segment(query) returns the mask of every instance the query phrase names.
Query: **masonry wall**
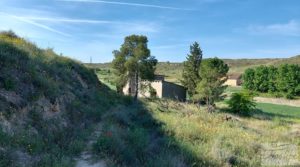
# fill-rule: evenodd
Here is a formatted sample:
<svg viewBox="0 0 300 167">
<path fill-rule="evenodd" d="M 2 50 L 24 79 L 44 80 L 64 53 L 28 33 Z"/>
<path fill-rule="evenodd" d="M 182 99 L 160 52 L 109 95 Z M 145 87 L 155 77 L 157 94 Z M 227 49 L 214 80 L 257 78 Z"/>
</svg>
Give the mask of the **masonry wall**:
<svg viewBox="0 0 300 167">
<path fill-rule="evenodd" d="M 174 84 L 169 82 L 164 81 L 162 87 L 162 97 L 165 98 L 176 99 L 174 100 L 185 101 L 186 99 L 186 89 L 183 87 L 179 85 Z"/>
<path fill-rule="evenodd" d="M 224 84 L 224 85 L 233 86 L 240 86 L 241 84 L 241 80 L 239 79 L 228 79 Z"/>
<path fill-rule="evenodd" d="M 144 85 L 148 85 L 150 82 L 151 87 L 155 89 L 156 91 L 156 95 L 158 98 L 162 98 L 162 88 L 163 90 L 162 85 L 163 81 L 155 81 L 151 82 L 143 81 L 142 84 Z M 150 97 L 150 94 L 149 89 L 145 89 L 144 91 L 141 91 L 141 88 L 139 92 L 139 97 Z"/>
</svg>

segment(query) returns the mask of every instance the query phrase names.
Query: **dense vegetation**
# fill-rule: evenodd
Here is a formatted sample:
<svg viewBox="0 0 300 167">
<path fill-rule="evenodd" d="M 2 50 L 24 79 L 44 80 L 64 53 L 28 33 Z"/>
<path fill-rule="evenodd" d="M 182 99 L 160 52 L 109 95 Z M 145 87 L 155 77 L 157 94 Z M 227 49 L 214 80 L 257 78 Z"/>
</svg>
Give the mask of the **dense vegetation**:
<svg viewBox="0 0 300 167">
<path fill-rule="evenodd" d="M 243 76 L 243 85 L 246 89 L 263 93 L 267 93 L 266 92 L 274 94 L 277 96 L 281 96 L 283 95 L 288 98 L 292 98 L 295 96 L 299 96 L 300 94 L 300 66 L 296 65 L 291 65 L 286 64 L 282 65 L 278 66 L 280 67 L 268 66 L 261 66 L 254 69 L 250 68 L 246 70 Z"/>
</svg>

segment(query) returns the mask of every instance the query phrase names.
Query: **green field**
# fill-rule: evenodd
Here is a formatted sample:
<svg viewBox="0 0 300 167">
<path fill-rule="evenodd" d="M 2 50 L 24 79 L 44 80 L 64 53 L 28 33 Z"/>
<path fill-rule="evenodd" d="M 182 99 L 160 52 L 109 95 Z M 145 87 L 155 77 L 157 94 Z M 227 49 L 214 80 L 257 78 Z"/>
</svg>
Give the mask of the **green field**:
<svg viewBox="0 0 300 167">
<path fill-rule="evenodd" d="M 257 109 L 261 110 L 262 111 L 267 115 L 271 116 L 270 117 L 283 119 L 287 120 L 291 120 L 299 122 L 300 120 L 300 107 L 295 107 L 283 105 L 279 105 L 264 103 L 257 103 Z"/>
</svg>

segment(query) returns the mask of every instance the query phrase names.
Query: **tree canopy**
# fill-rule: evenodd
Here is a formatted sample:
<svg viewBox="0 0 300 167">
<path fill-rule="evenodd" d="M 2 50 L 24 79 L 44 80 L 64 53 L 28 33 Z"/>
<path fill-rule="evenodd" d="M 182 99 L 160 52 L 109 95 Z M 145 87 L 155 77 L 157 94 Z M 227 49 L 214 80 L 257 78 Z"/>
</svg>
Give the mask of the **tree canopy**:
<svg viewBox="0 0 300 167">
<path fill-rule="evenodd" d="M 199 72 L 200 68 L 200 65 L 202 61 L 203 54 L 201 49 L 198 43 L 196 42 L 190 46 L 190 55 L 189 53 L 186 59 L 187 59 L 184 63 L 181 82 L 183 86 L 187 88 L 187 91 L 190 97 L 192 97 L 196 92 L 197 83 L 200 81 L 200 76 Z"/>
<path fill-rule="evenodd" d="M 150 51 L 147 44 L 148 40 L 146 36 L 138 35 L 132 35 L 126 37 L 120 49 L 120 50 L 113 51 L 114 57 L 115 57 L 112 63 L 113 67 L 115 70 L 118 77 L 117 82 L 117 88 L 118 92 L 122 92 L 122 89 L 129 80 L 134 80 L 135 86 L 134 97 L 137 98 L 138 94 L 138 89 L 139 79 L 143 79 L 152 80 L 154 79 L 154 74 L 157 61 L 154 57 L 150 55 Z"/>
<path fill-rule="evenodd" d="M 254 69 L 247 69 L 243 75 L 243 86 L 247 89 L 253 91 L 264 93 L 268 92 L 269 93 L 274 93 L 277 95 L 275 96 L 280 96 L 284 95 L 288 98 L 292 98 L 295 96 L 299 96 L 300 94 L 300 67 L 297 65 L 290 64 L 285 64 L 278 67 L 270 66 L 261 66 Z"/>
<path fill-rule="evenodd" d="M 196 97 L 201 99 L 205 99 L 208 107 L 209 111 L 213 105 L 214 106 L 215 101 L 219 100 L 221 95 L 227 87 L 223 85 L 227 79 L 227 73 L 229 69 L 228 65 L 224 63 L 221 59 L 215 58 L 210 58 L 202 62 L 200 69 L 201 73 L 200 74 L 201 81 L 197 84 L 196 90 L 197 94 Z"/>
</svg>

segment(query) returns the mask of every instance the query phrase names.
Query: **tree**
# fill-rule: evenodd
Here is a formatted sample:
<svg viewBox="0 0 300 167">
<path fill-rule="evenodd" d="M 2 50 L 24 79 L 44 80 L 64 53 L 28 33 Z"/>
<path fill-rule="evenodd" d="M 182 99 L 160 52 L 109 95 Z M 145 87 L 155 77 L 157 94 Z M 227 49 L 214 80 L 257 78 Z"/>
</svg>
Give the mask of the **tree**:
<svg viewBox="0 0 300 167">
<path fill-rule="evenodd" d="M 119 51 L 113 51 L 114 55 L 113 66 L 117 74 L 118 78 L 117 87 L 120 93 L 128 80 L 133 80 L 135 86 L 134 91 L 134 99 L 136 100 L 138 96 L 139 88 L 139 79 L 146 80 L 154 80 L 154 74 L 157 61 L 154 57 L 150 55 L 150 51 L 147 46 L 148 40 L 146 36 L 132 35 L 126 37 Z"/>
<path fill-rule="evenodd" d="M 195 93 L 197 85 L 197 84 L 200 80 L 200 76 L 199 72 L 200 66 L 202 59 L 202 51 L 198 43 L 196 42 L 190 46 L 190 55 L 189 53 L 186 59 L 187 59 L 184 63 L 183 69 L 182 76 L 183 79 L 181 81 L 182 85 L 187 88 L 187 91 L 190 97 L 192 97 Z"/>
<path fill-rule="evenodd" d="M 261 92 L 268 92 L 268 85 L 269 87 L 268 78 L 268 67 L 264 66 L 258 66 L 260 67 L 256 68 L 255 75 L 254 86 L 255 84 L 255 90 Z"/>
<path fill-rule="evenodd" d="M 277 92 L 277 89 L 276 84 L 278 73 L 277 75 L 278 71 L 277 68 L 273 66 L 269 66 L 271 67 L 268 67 L 268 92 L 272 93 Z"/>
<path fill-rule="evenodd" d="M 241 92 L 243 93 L 236 93 L 232 94 L 232 95 L 229 101 L 228 102 L 229 107 L 231 111 L 238 114 L 249 115 L 250 112 L 253 111 L 256 105 L 254 101 L 253 102 L 253 97 L 250 93 L 246 92 Z"/>
<path fill-rule="evenodd" d="M 255 90 L 254 80 L 255 78 L 255 70 L 251 68 L 249 68 L 245 70 L 245 72 L 242 77 L 243 81 L 243 87 L 249 90 Z"/>
<path fill-rule="evenodd" d="M 208 111 L 211 111 L 212 107 L 213 106 L 214 106 L 215 101 L 219 100 L 222 93 L 223 93 L 227 86 L 224 86 L 225 81 L 226 83 L 227 77 L 227 73 L 229 69 L 228 65 L 226 64 L 221 60 L 217 58 L 212 58 L 206 60 L 202 62 L 200 69 L 201 73 L 200 74 L 201 81 L 197 84 L 196 90 L 197 94 L 195 96 L 198 98 L 204 98 L 206 101 Z"/>
</svg>

